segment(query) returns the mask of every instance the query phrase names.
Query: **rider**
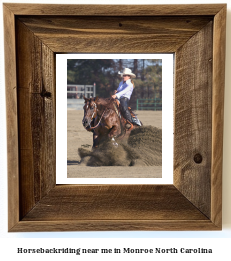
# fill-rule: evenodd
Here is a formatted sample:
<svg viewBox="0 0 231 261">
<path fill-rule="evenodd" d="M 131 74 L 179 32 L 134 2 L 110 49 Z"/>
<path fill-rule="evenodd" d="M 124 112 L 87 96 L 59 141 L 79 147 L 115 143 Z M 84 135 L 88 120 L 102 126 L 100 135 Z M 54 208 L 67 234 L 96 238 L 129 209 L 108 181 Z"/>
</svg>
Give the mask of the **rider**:
<svg viewBox="0 0 231 261">
<path fill-rule="evenodd" d="M 132 73 L 132 72 L 129 68 L 125 68 L 123 72 L 124 73 L 120 73 L 123 79 L 124 80 L 119 83 L 119 87 L 114 91 L 114 95 L 112 95 L 112 97 L 113 99 L 118 98 L 120 101 L 120 103 L 122 111 L 123 116 L 131 123 L 134 123 L 138 125 L 141 125 L 140 122 L 135 119 L 133 121 L 133 119 L 128 109 L 128 103 L 132 94 L 134 87 L 134 83 L 132 79 L 132 78 L 136 78 L 136 75 Z"/>
</svg>

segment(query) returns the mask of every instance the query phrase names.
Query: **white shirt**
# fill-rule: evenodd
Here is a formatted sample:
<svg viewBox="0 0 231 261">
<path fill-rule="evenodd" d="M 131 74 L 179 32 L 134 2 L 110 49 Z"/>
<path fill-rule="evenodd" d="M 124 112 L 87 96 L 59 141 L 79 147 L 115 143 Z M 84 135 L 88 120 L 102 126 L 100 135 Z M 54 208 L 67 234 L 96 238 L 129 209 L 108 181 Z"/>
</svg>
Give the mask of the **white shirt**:
<svg viewBox="0 0 231 261">
<path fill-rule="evenodd" d="M 119 100 L 121 97 L 125 97 L 129 99 L 129 101 L 133 91 L 133 84 L 131 83 L 131 79 L 129 79 L 125 82 L 121 81 L 118 88 L 117 89 L 118 92 L 115 94 Z"/>
</svg>

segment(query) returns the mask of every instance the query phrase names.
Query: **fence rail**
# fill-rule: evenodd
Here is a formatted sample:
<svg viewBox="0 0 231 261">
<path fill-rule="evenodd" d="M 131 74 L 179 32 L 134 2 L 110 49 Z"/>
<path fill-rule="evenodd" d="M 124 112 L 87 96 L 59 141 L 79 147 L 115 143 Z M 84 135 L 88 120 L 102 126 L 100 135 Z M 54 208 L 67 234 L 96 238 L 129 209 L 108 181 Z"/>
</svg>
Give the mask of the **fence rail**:
<svg viewBox="0 0 231 261">
<path fill-rule="evenodd" d="M 157 98 L 153 99 L 137 99 L 136 108 L 136 110 L 147 110 L 162 111 L 162 99 L 160 98 Z"/>
<path fill-rule="evenodd" d="M 95 83 L 92 85 L 82 85 L 68 84 L 67 87 L 67 98 L 77 99 L 82 98 L 83 98 L 83 94 L 86 98 L 95 97 L 96 95 L 96 87 Z"/>
</svg>

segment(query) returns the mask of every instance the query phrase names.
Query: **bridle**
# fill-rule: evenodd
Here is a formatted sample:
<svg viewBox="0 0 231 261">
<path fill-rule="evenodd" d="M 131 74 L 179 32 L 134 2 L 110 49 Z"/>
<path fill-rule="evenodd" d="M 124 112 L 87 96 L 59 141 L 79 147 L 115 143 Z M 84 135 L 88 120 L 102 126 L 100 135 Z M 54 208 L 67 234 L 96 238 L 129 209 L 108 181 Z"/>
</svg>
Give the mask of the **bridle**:
<svg viewBox="0 0 231 261">
<path fill-rule="evenodd" d="M 99 121 L 96 126 L 92 127 L 91 127 L 87 130 L 92 130 L 98 127 L 106 110 L 107 109 L 105 109 L 102 114 Z M 93 107 L 94 105 L 94 109 L 96 109 L 93 113 L 91 117 L 91 120 L 89 125 L 89 127 L 91 123 L 97 110 L 97 106 L 95 102 L 94 103 Z"/>
<path fill-rule="evenodd" d="M 97 110 L 97 106 L 95 102 L 94 104 L 94 107 L 95 111 L 93 113 L 91 117 L 91 121 L 92 121 Z"/>
</svg>

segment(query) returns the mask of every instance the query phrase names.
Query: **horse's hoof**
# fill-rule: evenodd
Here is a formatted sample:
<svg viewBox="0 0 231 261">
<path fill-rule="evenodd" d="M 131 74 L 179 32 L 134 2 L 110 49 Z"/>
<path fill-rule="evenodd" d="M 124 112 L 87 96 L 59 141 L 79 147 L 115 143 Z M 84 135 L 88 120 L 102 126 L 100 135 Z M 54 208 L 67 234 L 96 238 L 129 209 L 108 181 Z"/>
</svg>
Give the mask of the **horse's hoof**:
<svg viewBox="0 0 231 261">
<path fill-rule="evenodd" d="M 118 147 L 118 143 L 116 142 L 114 138 L 112 138 L 112 142 L 113 140 L 112 144 L 116 147 Z"/>
</svg>

